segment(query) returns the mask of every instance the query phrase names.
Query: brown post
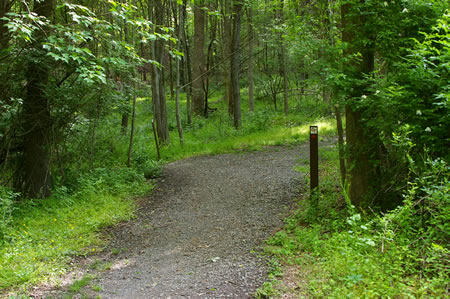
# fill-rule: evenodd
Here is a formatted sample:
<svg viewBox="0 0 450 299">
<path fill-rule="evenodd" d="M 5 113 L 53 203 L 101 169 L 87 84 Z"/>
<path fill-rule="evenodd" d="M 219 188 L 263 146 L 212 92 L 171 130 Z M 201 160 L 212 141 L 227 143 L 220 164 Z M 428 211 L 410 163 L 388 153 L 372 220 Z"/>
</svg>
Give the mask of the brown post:
<svg viewBox="0 0 450 299">
<path fill-rule="evenodd" d="M 319 180 L 318 158 L 318 127 L 316 126 L 310 126 L 310 188 L 313 193 L 314 189 L 318 188 Z"/>
</svg>

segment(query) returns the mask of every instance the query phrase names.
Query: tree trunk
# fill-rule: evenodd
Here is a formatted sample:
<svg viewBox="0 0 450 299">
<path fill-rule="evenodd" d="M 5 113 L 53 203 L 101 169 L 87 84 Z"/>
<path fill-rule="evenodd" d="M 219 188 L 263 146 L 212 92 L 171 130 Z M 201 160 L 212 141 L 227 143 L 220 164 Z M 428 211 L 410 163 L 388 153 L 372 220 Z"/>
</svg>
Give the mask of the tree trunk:
<svg viewBox="0 0 450 299">
<path fill-rule="evenodd" d="M 235 128 L 239 128 L 241 123 L 240 91 L 239 78 L 240 39 L 240 29 L 241 21 L 242 5 L 240 0 L 235 0 L 233 4 L 233 31 L 232 42 L 231 65 L 231 79 L 233 102 L 233 108 L 234 124 Z"/>
<path fill-rule="evenodd" d="M 340 170 L 342 187 L 343 186 L 345 185 L 346 175 L 345 154 L 344 156 L 345 151 L 344 146 L 344 138 L 342 122 L 341 113 L 339 105 L 335 105 L 335 112 L 337 124 L 338 140 L 339 156 Z"/>
<path fill-rule="evenodd" d="M 363 112 L 353 105 L 347 103 L 345 107 L 346 125 L 347 159 L 349 190 L 349 195 L 352 202 L 355 206 L 361 206 L 365 197 L 369 193 L 372 170 L 369 163 L 370 153 L 367 147 L 368 133 L 364 128 L 361 116 Z M 365 20 L 354 12 L 350 13 L 351 8 L 350 4 L 344 4 L 341 9 L 343 27 L 342 36 L 342 40 L 350 45 L 344 52 L 344 55 L 349 55 L 357 53 L 362 53 L 362 61 L 349 67 L 356 69 L 356 71 L 346 70 L 348 77 L 361 80 L 373 70 L 373 62 L 374 56 L 372 51 L 370 45 L 364 46 L 358 45 L 355 33 L 355 28 L 360 28 Z M 353 87 L 353 91 L 349 96 L 353 99 L 361 98 L 365 91 L 365 86 L 360 84 Z"/>
<path fill-rule="evenodd" d="M 231 47 L 231 14 L 231 0 L 223 0 L 222 7 L 223 13 L 223 25 L 222 40 L 223 72 L 225 88 L 225 100 L 228 105 L 228 111 L 230 115 L 233 115 L 233 99 L 231 90 L 230 73 Z"/>
<path fill-rule="evenodd" d="M 159 97 L 160 99 L 159 92 L 160 94 L 159 88 L 160 86 L 159 82 L 160 78 L 158 67 L 154 64 L 152 64 L 152 70 L 151 74 L 152 82 L 152 104 L 154 117 L 156 124 L 157 129 L 156 129 L 158 137 L 158 140 L 161 140 L 161 113 L 160 104 Z M 152 60 L 156 61 L 156 43 L 155 41 L 151 41 L 151 52 Z"/>
<path fill-rule="evenodd" d="M 252 17 L 253 13 L 253 9 L 249 6 L 247 11 L 248 23 L 249 46 L 249 52 L 248 69 L 248 73 L 249 95 L 249 109 L 250 111 L 254 111 L 254 59 L 253 54 L 254 56 L 254 44 L 253 21 Z"/>
<path fill-rule="evenodd" d="M 152 95 L 153 107 L 157 130 L 160 143 L 167 144 L 170 142 L 169 130 L 168 128 L 167 109 L 164 84 L 164 72 L 154 65 L 152 66 Z M 152 59 L 158 62 L 162 65 L 165 52 L 164 47 L 164 42 L 161 40 L 151 41 L 152 51 Z M 164 15 L 164 8 L 161 0 L 155 0 L 154 11 L 152 18 L 155 25 L 163 25 Z"/>
<path fill-rule="evenodd" d="M 187 11 L 186 13 L 187 5 L 186 0 L 183 1 L 182 17 L 184 26 L 180 28 L 183 32 L 183 41 L 182 39 L 183 44 L 185 63 L 185 75 L 187 79 L 185 81 L 190 83 L 185 86 L 186 100 L 186 105 L 187 123 L 190 124 L 192 123 L 191 107 L 192 83 L 192 75 L 191 60 L 189 47 L 188 40 L 186 33 L 186 27 L 188 22 L 185 23 Z"/>
<path fill-rule="evenodd" d="M 121 133 L 122 135 L 126 135 L 128 128 L 129 118 L 129 114 L 128 109 L 130 102 L 129 104 L 128 92 L 128 88 L 126 88 L 122 84 L 122 94 L 123 98 L 121 99 L 124 103 L 124 105 L 128 108 L 122 113 L 121 124 Z M 123 35 L 122 40 L 127 43 L 131 42 L 130 41 L 129 34 L 129 29 L 128 24 L 124 21 L 122 24 L 123 31 Z"/>
<path fill-rule="evenodd" d="M 135 124 L 136 105 L 136 96 L 133 97 L 133 102 L 131 126 L 130 140 L 129 145 L 127 161 L 127 167 L 131 167 L 131 159 L 133 147 L 134 140 Z"/>
<path fill-rule="evenodd" d="M 214 68 L 213 61 L 214 63 L 215 44 L 216 40 L 217 22 L 215 16 L 210 16 L 210 37 L 209 44 L 207 48 L 205 71 L 208 74 L 203 81 L 204 99 L 204 115 L 208 118 L 209 108 L 208 100 L 209 94 L 209 86 L 210 74 L 210 70 Z M 213 7 L 212 10 L 216 10 Z"/>
<path fill-rule="evenodd" d="M 9 38 L 8 29 L 5 25 L 6 21 L 1 19 L 10 11 L 10 10 L 12 3 L 10 0 L 0 0 L 0 52 L 3 50 L 7 48 Z"/>
<path fill-rule="evenodd" d="M 176 116 L 177 126 L 180 142 L 182 145 L 183 143 L 183 130 L 181 122 L 180 103 L 180 91 L 181 87 L 180 76 L 180 60 L 177 56 L 176 61 Z M 184 24 L 184 20 L 183 16 L 182 7 L 175 6 L 177 7 L 176 11 L 179 11 L 179 24 L 177 30 L 178 28 L 178 40 L 180 41 L 178 44 L 178 51 L 181 52 L 182 50 L 182 45 L 179 43 L 183 40 Z"/>
<path fill-rule="evenodd" d="M 205 12 L 203 8 L 204 4 L 203 1 L 197 1 L 194 5 L 194 50 L 192 62 L 192 72 L 193 76 L 192 89 L 193 89 L 192 96 L 192 112 L 197 115 L 204 115 L 204 97 L 203 84 L 205 73 L 204 75 L 205 55 L 204 49 L 205 39 Z"/>
<path fill-rule="evenodd" d="M 52 119 L 50 115 L 49 100 L 46 96 L 44 89 L 48 81 L 50 66 L 41 60 L 45 55 L 40 42 L 45 35 L 42 30 L 36 40 L 36 56 L 32 59 L 30 59 L 27 68 L 26 77 L 27 81 L 26 96 L 23 103 L 24 135 L 23 168 L 24 194 L 30 197 L 46 197 L 50 195 L 50 178 L 49 169 Z M 54 12 L 54 0 L 46 0 L 39 2 L 35 2 L 34 11 L 38 16 L 42 16 L 51 20 Z"/>
<path fill-rule="evenodd" d="M 285 115 L 288 115 L 289 108 L 288 107 L 289 90 L 288 77 L 287 67 L 286 50 L 286 46 L 283 35 L 283 31 L 281 31 L 280 34 L 281 57 L 281 67 L 282 69 L 281 74 L 283 78 L 283 82 L 284 90 L 283 94 L 284 110 Z M 280 4 L 280 8 L 279 15 L 280 25 L 282 25 L 284 20 L 283 21 L 284 16 L 283 12 L 284 8 L 284 0 L 281 0 Z"/>
</svg>

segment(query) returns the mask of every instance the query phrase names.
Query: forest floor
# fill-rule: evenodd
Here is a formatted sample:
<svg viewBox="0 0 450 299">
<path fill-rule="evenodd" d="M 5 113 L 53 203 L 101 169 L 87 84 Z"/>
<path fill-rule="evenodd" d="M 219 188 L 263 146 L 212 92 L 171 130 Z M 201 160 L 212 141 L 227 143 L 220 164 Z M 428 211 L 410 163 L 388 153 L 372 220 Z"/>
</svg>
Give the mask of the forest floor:
<svg viewBox="0 0 450 299">
<path fill-rule="evenodd" d="M 268 266 L 268 257 L 263 255 L 264 240 L 280 229 L 286 216 L 294 210 L 301 187 L 302 175 L 294 170 L 294 166 L 308 157 L 309 147 L 305 144 L 300 146 L 285 147 L 268 147 L 261 151 L 195 157 L 174 162 L 165 166 L 152 194 L 139 200 L 139 208 L 135 219 L 107 230 L 110 240 L 108 247 L 101 253 L 82 260 L 77 276 L 89 275 L 89 283 L 80 288 L 62 287 L 56 291 L 46 292 L 45 296 L 60 297 L 143 298 L 216 297 L 233 297 L 244 298 L 251 297 L 267 278 Z"/>
</svg>

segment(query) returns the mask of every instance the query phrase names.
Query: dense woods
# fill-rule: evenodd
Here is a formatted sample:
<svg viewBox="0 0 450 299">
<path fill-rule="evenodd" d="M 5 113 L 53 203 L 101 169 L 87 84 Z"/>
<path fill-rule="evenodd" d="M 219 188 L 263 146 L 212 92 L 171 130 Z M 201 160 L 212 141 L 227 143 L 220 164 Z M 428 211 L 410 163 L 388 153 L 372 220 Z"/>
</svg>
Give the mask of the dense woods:
<svg viewBox="0 0 450 299">
<path fill-rule="evenodd" d="M 345 231 L 344 223 L 352 224 L 371 249 L 357 247 L 354 252 L 378 252 L 388 264 L 388 247 L 395 267 L 386 271 L 399 271 L 397 281 L 414 294 L 448 296 L 449 212 L 449 147 L 450 143 L 449 2 L 437 0 L 316 0 L 219 0 L 147 0 L 90 1 L 82 0 L 0 0 L 0 227 L 0 247 L 19 241 L 11 233 L 28 201 L 38 206 L 46 198 L 62 202 L 67 198 L 75 198 L 87 190 L 95 193 L 98 187 L 125 198 L 134 192 L 131 184 L 143 184 L 158 171 L 159 163 L 152 134 L 152 119 L 156 126 L 156 140 L 167 160 L 183 157 L 195 139 L 200 145 L 258 131 L 267 133 L 271 126 L 295 127 L 325 119 L 336 119 L 338 146 L 336 161 L 341 170 L 335 173 L 333 200 L 327 200 L 326 186 L 316 194 L 321 206 L 310 204 L 329 218 L 320 231 Z M 0 287 L 15 287 L 19 282 L 5 278 Z M 372 296 L 398 295 L 391 289 Z M 201 130 L 209 125 L 213 126 L 210 133 Z M 405 257 L 404 264 L 394 257 Z"/>
</svg>

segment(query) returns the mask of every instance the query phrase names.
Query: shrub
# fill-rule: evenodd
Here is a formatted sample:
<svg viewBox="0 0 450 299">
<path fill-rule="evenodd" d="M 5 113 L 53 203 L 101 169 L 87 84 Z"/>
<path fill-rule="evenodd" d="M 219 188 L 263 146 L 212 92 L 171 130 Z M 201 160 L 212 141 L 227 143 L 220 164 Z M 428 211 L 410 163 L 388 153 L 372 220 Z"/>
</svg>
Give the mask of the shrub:
<svg viewBox="0 0 450 299">
<path fill-rule="evenodd" d="M 4 241 L 5 234 L 7 229 L 9 225 L 12 221 L 12 213 L 14 209 L 14 203 L 19 194 L 12 191 L 4 186 L 0 186 L 0 247 Z"/>
</svg>

